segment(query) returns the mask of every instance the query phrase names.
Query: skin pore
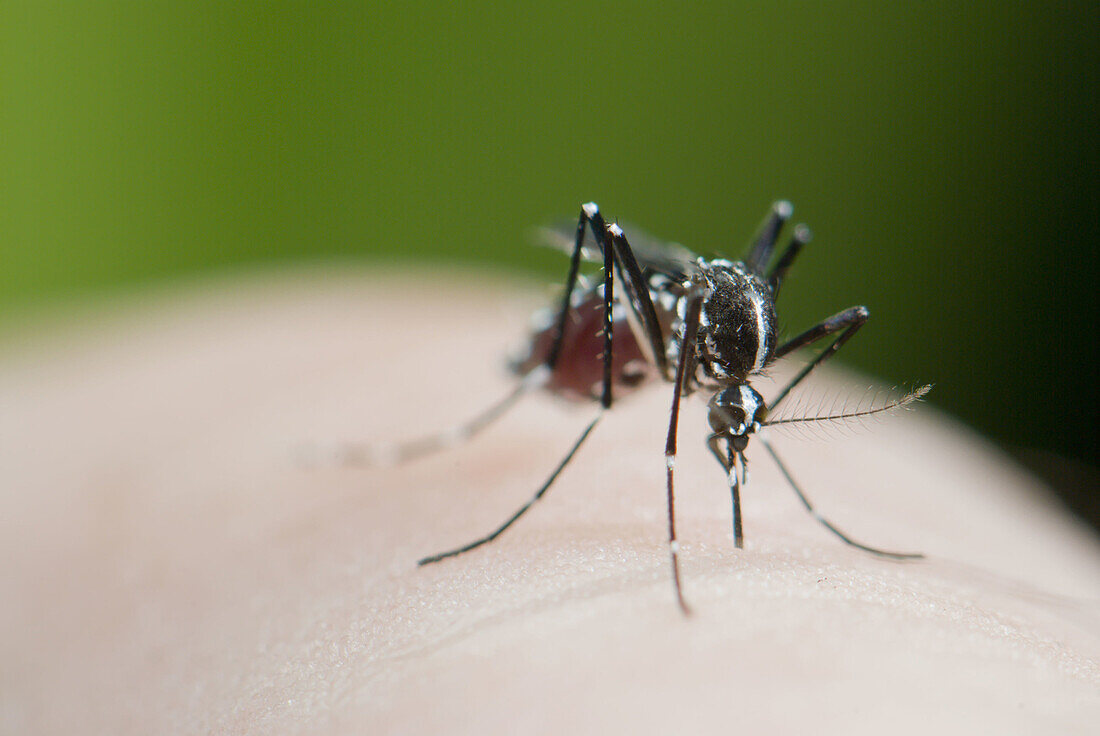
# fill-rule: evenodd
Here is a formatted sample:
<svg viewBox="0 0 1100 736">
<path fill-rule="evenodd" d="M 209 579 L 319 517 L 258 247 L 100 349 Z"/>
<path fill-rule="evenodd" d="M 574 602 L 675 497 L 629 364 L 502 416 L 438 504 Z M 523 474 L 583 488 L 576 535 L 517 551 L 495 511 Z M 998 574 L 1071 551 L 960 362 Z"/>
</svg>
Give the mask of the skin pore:
<svg viewBox="0 0 1100 736">
<path fill-rule="evenodd" d="M 726 481 L 706 448 L 706 397 L 684 400 L 680 425 L 676 506 L 684 591 L 695 615 L 681 617 L 672 592 L 665 538 L 663 443 L 670 395 L 664 384 L 645 388 L 614 406 L 544 499 L 495 543 L 422 569 L 415 560 L 468 542 L 492 529 L 529 498 L 591 418 L 595 407 L 533 395 L 468 444 L 403 466 L 363 469 L 301 463 L 297 449 L 352 439 L 402 439 L 458 424 L 512 388 L 502 357 L 521 341 L 537 295 L 492 282 L 393 274 L 369 276 L 302 273 L 230 279 L 140 299 L 78 326 L 62 325 L 11 344 L 0 358 L 0 626 L 0 731 L 8 733 L 647 733 L 720 732 L 933 733 L 938 732 L 1087 733 L 1100 717 L 1100 561 L 1095 540 L 999 451 L 928 407 L 887 418 L 866 432 L 812 441 L 772 434 L 776 448 L 822 514 L 861 543 L 926 553 L 926 561 L 893 563 L 845 546 L 807 515 L 762 446 L 748 445 L 749 481 L 742 491 L 746 548 L 733 549 Z M 868 379 L 825 369 L 811 381 L 819 393 L 865 389 Z M 858 340 L 874 340 L 873 320 Z M 766 398 L 773 383 L 753 383 Z"/>
</svg>

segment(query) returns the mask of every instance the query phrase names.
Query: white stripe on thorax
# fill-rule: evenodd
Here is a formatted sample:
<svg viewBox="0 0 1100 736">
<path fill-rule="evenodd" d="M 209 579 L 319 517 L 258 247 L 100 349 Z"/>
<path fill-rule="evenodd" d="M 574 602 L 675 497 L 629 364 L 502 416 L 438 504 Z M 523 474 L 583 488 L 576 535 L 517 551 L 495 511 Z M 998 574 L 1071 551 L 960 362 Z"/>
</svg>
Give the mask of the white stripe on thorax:
<svg viewBox="0 0 1100 736">
<path fill-rule="evenodd" d="M 755 312 L 757 327 L 757 340 L 758 340 L 754 362 L 753 371 L 760 370 L 764 365 L 767 354 L 767 346 L 766 342 L 767 336 L 766 326 L 765 305 L 764 300 L 759 296 L 755 294 L 751 294 L 751 302 Z"/>
</svg>

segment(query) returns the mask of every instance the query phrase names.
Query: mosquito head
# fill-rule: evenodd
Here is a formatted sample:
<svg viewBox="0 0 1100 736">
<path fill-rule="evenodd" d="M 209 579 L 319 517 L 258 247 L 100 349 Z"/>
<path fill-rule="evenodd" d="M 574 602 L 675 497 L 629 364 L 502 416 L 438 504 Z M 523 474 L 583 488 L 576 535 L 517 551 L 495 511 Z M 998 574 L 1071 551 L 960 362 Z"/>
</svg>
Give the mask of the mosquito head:
<svg viewBox="0 0 1100 736">
<path fill-rule="evenodd" d="M 712 397 L 708 404 L 708 420 L 714 433 L 728 439 L 739 451 L 743 450 L 748 440 L 748 435 L 757 430 L 766 419 L 768 410 L 763 397 L 748 384 L 738 384 L 721 390 Z"/>
<path fill-rule="evenodd" d="M 702 272 L 707 283 L 708 291 L 701 308 L 698 339 L 700 365 L 711 378 L 721 382 L 742 383 L 750 374 L 762 369 L 771 359 L 776 344 L 776 315 L 770 286 L 760 277 L 752 273 L 740 262 L 716 260 L 706 264 Z"/>
</svg>

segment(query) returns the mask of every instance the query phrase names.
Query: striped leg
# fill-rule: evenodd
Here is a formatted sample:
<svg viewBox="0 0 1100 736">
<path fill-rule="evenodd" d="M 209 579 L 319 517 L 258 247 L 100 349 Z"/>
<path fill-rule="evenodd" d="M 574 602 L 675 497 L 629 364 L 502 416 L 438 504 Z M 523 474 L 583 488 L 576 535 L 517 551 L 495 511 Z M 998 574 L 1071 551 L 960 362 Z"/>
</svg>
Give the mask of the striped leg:
<svg viewBox="0 0 1100 736">
<path fill-rule="evenodd" d="M 774 411 L 789 394 L 812 370 L 836 353 L 858 330 L 869 319 L 869 312 L 865 306 L 855 306 L 830 317 L 780 346 L 775 352 L 774 357 L 778 359 L 796 350 L 831 334 L 840 333 L 834 340 L 790 381 L 770 403 L 770 410 Z"/>
<path fill-rule="evenodd" d="M 668 539 L 673 581 L 678 604 L 685 615 L 690 615 L 691 611 L 684 600 L 679 571 L 679 544 L 676 537 L 674 491 L 674 471 L 677 453 L 677 436 L 680 399 L 694 370 L 695 356 L 695 345 L 703 296 L 703 286 L 697 282 L 690 293 L 684 321 L 680 352 L 675 381 L 665 453 L 666 461 L 668 530 Z"/>
<path fill-rule="evenodd" d="M 335 448 L 333 458 L 337 466 L 358 467 L 383 467 L 406 462 L 462 444 L 481 432 L 506 413 L 526 394 L 546 384 L 550 374 L 549 369 L 543 366 L 528 373 L 511 392 L 472 419 L 462 424 L 431 435 L 407 441 L 392 443 L 343 443 Z"/>
</svg>

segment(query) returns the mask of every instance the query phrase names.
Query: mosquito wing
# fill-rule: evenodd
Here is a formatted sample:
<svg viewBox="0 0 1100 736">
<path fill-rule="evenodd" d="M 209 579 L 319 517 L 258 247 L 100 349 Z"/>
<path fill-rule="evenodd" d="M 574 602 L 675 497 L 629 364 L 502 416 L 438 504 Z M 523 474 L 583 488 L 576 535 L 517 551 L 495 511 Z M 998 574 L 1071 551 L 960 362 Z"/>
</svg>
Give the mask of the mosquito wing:
<svg viewBox="0 0 1100 736">
<path fill-rule="evenodd" d="M 620 224 L 644 275 L 662 274 L 677 282 L 685 282 L 696 269 L 696 255 L 682 245 L 663 241 L 634 226 Z M 536 244 L 557 249 L 568 254 L 572 253 L 576 231 L 575 226 L 563 224 L 555 227 L 538 228 L 535 233 Z M 593 242 L 589 232 L 582 250 L 582 259 L 593 262 L 603 262 L 598 245 Z"/>
</svg>

